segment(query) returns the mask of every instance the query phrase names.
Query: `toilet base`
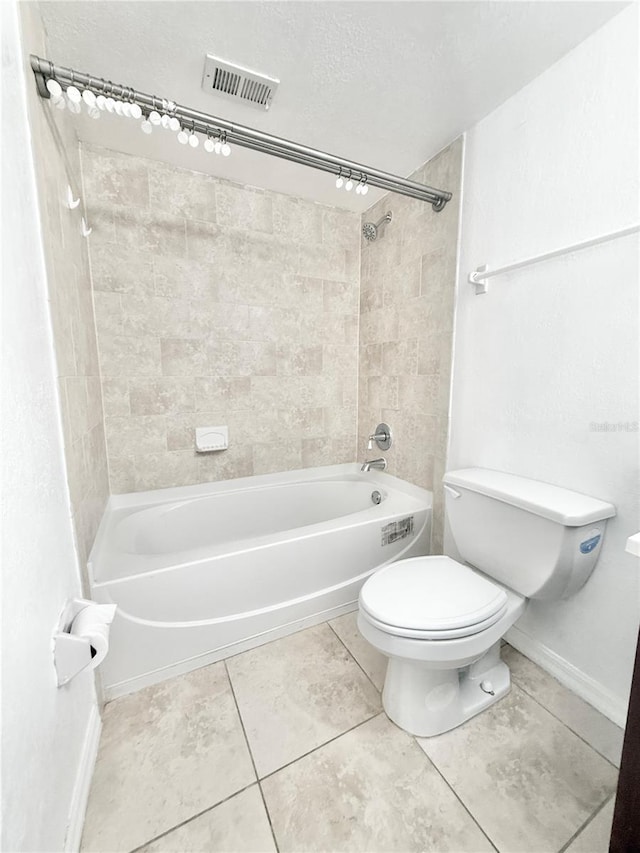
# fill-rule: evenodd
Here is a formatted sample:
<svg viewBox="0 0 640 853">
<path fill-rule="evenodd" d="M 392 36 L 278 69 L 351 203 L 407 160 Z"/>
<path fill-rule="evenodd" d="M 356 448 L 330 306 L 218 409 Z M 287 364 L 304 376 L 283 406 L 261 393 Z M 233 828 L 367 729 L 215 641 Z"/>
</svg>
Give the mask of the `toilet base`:
<svg viewBox="0 0 640 853">
<path fill-rule="evenodd" d="M 428 737 L 440 734 L 455 728 L 505 696 L 510 691 L 510 672 L 507 666 L 500 658 L 500 642 L 498 641 L 477 661 L 460 669 L 433 669 L 423 662 L 390 656 L 382 696 L 384 710 L 389 718 L 402 729 L 416 736 Z"/>
</svg>

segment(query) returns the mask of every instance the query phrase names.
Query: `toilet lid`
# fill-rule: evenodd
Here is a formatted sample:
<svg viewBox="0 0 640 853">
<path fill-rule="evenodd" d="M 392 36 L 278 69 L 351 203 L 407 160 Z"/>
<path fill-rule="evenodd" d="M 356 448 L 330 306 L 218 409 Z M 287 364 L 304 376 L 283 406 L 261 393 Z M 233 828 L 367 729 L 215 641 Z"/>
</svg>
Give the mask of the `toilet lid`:
<svg viewBox="0 0 640 853">
<path fill-rule="evenodd" d="M 396 562 L 374 573 L 363 586 L 360 595 L 360 605 L 378 623 L 397 628 L 403 633 L 417 632 L 442 633 L 443 637 L 462 636 L 479 631 L 496 621 L 505 610 L 508 601 L 506 591 L 467 567 L 445 556 L 413 558 Z"/>
</svg>

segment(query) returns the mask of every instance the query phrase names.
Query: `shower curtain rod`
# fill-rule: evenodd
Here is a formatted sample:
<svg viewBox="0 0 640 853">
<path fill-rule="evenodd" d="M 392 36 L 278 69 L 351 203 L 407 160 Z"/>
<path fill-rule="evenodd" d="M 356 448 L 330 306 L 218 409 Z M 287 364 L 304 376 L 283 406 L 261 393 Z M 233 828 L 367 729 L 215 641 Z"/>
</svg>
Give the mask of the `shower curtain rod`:
<svg viewBox="0 0 640 853">
<path fill-rule="evenodd" d="M 62 84 L 78 84 L 97 95 L 101 94 L 138 104 L 146 115 L 153 110 L 160 110 L 178 119 L 185 128 L 204 133 L 223 133 L 229 141 L 243 147 L 323 171 L 350 177 L 356 183 L 363 181 L 368 185 L 430 203 L 436 212 L 441 211 L 453 195 L 449 192 L 437 189 L 312 148 L 204 113 L 99 77 L 58 65 L 32 54 L 30 59 L 39 94 L 44 98 L 51 98 L 46 85 L 46 80 L 52 78 Z"/>
</svg>

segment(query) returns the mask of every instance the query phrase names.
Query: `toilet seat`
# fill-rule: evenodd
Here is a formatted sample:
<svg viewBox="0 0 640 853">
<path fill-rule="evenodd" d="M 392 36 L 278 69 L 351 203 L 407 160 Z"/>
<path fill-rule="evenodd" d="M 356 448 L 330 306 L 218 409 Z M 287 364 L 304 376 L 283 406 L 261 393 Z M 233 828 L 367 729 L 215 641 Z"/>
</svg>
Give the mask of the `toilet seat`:
<svg viewBox="0 0 640 853">
<path fill-rule="evenodd" d="M 380 630 L 396 636 L 428 640 L 456 639 L 479 633 L 497 623 L 506 612 L 508 600 L 506 591 L 472 569 L 444 556 L 413 558 L 393 563 L 372 575 L 364 585 L 360 594 L 360 605 L 364 617 Z"/>
<path fill-rule="evenodd" d="M 462 638 L 476 634 L 490 627 L 500 620 L 507 610 L 507 603 L 493 616 L 479 623 L 462 628 L 442 630 L 421 630 L 402 627 L 385 623 L 372 616 L 361 605 L 361 611 L 366 619 L 374 626 L 380 630 L 395 636 L 421 640 L 446 640 Z"/>
</svg>

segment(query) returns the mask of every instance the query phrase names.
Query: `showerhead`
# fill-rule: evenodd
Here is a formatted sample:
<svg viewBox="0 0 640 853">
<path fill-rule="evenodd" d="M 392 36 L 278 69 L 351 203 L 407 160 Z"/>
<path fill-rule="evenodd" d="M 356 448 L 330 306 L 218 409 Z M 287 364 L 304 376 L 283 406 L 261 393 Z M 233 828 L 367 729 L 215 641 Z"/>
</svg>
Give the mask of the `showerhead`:
<svg viewBox="0 0 640 853">
<path fill-rule="evenodd" d="M 377 237 L 377 226 L 370 222 L 365 222 L 362 227 L 362 233 L 364 238 L 369 241 L 375 241 Z"/>
<path fill-rule="evenodd" d="M 378 236 L 378 228 L 384 223 L 391 222 L 392 218 L 392 212 L 387 212 L 383 218 L 376 223 L 369 222 L 365 222 L 362 227 L 362 236 L 368 241 L 372 242 L 376 240 Z"/>
</svg>

